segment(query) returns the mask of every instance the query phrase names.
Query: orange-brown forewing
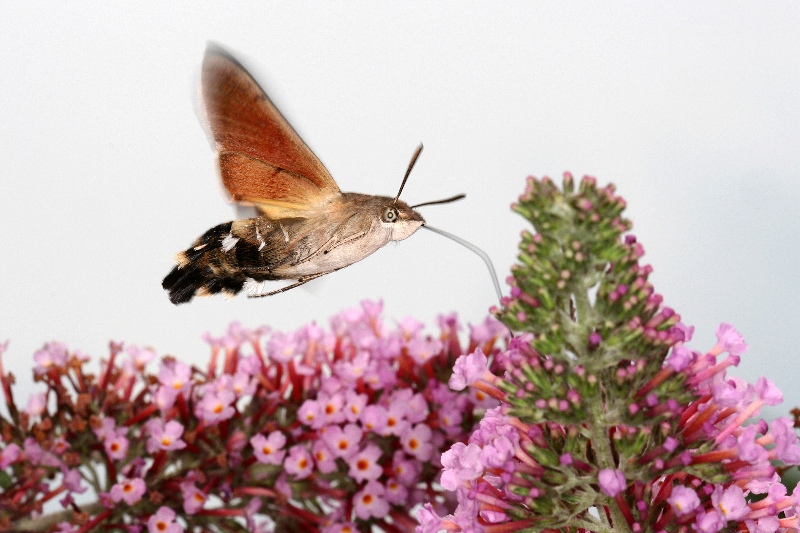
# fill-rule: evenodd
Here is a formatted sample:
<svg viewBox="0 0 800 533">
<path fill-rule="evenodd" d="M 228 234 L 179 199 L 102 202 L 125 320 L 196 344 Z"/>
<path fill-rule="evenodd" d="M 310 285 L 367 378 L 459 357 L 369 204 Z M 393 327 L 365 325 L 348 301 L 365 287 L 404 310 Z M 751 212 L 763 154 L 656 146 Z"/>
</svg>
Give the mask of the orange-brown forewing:
<svg viewBox="0 0 800 533">
<path fill-rule="evenodd" d="M 210 129 L 217 144 L 222 182 L 234 201 L 254 204 L 268 215 L 283 216 L 286 209 L 304 211 L 341 195 L 337 185 L 327 170 L 275 107 L 255 80 L 234 58 L 217 46 L 209 45 L 205 55 L 202 71 L 202 92 Z"/>
</svg>

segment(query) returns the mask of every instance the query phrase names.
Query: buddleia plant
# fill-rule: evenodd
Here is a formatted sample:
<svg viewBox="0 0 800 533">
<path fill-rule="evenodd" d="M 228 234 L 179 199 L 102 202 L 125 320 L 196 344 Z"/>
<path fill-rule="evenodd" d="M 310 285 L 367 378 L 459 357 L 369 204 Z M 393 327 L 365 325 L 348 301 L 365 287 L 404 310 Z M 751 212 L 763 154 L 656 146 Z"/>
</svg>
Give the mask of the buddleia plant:
<svg viewBox="0 0 800 533">
<path fill-rule="evenodd" d="M 716 344 L 704 353 L 689 346 L 694 329 L 682 323 L 679 314 L 665 304 L 649 280 L 652 268 L 640 262 L 645 250 L 630 232 L 632 225 L 624 216 L 625 203 L 612 185 L 601 187 L 589 176 L 577 183 L 566 173 L 560 187 L 550 180 L 529 178 L 526 189 L 513 208 L 531 225 L 521 235 L 518 259 L 509 276 L 510 293 L 493 312 L 515 334 L 507 350 L 490 358 L 478 349 L 458 359 L 449 385 L 456 390 L 471 387 L 499 400 L 499 406 L 489 410 L 466 443 L 455 443 L 443 456 L 442 487 L 454 492 L 459 506 L 447 516 L 434 501 L 420 510 L 418 532 L 451 531 L 488 532 L 532 531 L 589 532 L 789 531 L 797 529 L 796 498 L 788 495 L 775 468 L 800 463 L 798 440 L 789 418 L 745 424 L 765 406 L 782 402 L 781 393 L 764 377 L 754 385 L 726 374 L 748 347 L 738 332 L 729 324 L 719 325 Z"/>
</svg>

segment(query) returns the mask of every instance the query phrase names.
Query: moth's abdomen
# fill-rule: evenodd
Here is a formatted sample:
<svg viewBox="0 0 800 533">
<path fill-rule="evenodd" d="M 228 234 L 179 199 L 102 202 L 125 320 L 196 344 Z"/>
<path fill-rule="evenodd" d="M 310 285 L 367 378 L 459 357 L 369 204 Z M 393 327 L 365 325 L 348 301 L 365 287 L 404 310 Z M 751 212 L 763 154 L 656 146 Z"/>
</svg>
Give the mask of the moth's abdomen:
<svg viewBox="0 0 800 533">
<path fill-rule="evenodd" d="M 176 305 L 190 301 L 195 295 L 206 296 L 221 293 L 231 297 L 241 291 L 249 278 L 271 279 L 270 274 L 253 276 L 252 267 L 263 266 L 263 259 L 256 248 L 248 241 L 235 236 L 234 223 L 228 221 L 209 230 L 197 240 L 191 247 L 175 256 L 176 266 L 163 280 L 162 287 L 168 291 L 170 300 Z"/>
<path fill-rule="evenodd" d="M 228 222 L 217 226 L 209 230 L 194 243 L 192 247 L 176 255 L 175 260 L 177 264 L 169 274 L 163 280 L 162 287 L 168 291 L 170 300 L 174 305 L 190 301 L 195 294 L 206 295 L 223 292 L 233 295 L 241 290 L 246 279 L 242 274 L 238 275 L 234 272 L 226 272 L 221 267 L 221 258 L 222 243 L 226 236 L 230 234 L 232 223 Z"/>
</svg>

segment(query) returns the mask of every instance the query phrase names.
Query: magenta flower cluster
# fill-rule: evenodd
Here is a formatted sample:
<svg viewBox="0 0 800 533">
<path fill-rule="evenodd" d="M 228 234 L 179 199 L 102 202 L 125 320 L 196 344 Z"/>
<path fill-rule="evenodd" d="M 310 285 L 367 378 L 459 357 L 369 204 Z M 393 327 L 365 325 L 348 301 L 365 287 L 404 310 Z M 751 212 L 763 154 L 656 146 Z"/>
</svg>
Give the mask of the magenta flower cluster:
<svg viewBox="0 0 800 533">
<path fill-rule="evenodd" d="M 224 531 L 228 530 L 354 532 L 378 526 L 387 531 L 410 531 L 417 523 L 409 511 L 418 503 L 443 500 L 443 490 L 437 483 L 441 453 L 455 442 L 465 440 L 481 412 L 498 404 L 480 391 L 454 392 L 445 384 L 457 355 L 475 349 L 496 353 L 508 330 L 493 318 L 470 328 L 469 341 L 462 346 L 456 316 L 441 317 L 439 336 L 425 335 L 422 324 L 409 318 L 392 328 L 383 323 L 380 303 L 367 302 L 332 318 L 330 331 L 312 324 L 290 333 L 250 330 L 234 324 L 222 338 L 207 337 L 212 354 L 207 368 L 196 368 L 169 357 L 157 361 L 157 374 L 149 375 L 145 366 L 156 358 L 153 350 L 111 344 L 111 354 L 97 377 L 86 372 L 87 357 L 52 342 L 35 354 L 35 375 L 47 390 L 32 397 L 25 411 L 16 410 L 11 387 L 12 377 L 0 371 L 11 420 L 0 419 L 3 445 L 0 449 L 3 489 L 0 499 L 0 528 L 84 532 L 102 528 L 137 532 Z M 52 502 L 57 500 L 65 511 L 52 512 Z M 85 493 L 97 495 L 86 503 Z"/>
</svg>

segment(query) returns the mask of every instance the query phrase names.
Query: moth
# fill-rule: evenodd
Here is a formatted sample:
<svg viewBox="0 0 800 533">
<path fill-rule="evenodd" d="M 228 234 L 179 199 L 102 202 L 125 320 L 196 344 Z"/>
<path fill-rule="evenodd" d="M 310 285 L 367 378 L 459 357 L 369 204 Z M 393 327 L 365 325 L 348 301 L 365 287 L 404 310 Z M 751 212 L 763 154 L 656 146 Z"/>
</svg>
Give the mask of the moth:
<svg viewBox="0 0 800 533">
<path fill-rule="evenodd" d="M 234 57 L 217 45 L 209 45 L 204 56 L 201 77 L 202 98 L 210 131 L 216 144 L 219 169 L 223 185 L 233 201 L 254 206 L 260 216 L 223 223 L 207 231 L 188 248 L 175 256 L 176 265 L 161 283 L 173 304 L 189 302 L 195 295 L 206 296 L 221 293 L 231 297 L 246 287 L 266 280 L 296 280 L 286 287 L 250 297 L 268 296 L 291 289 L 360 261 L 388 243 L 406 239 L 426 223 L 415 207 L 452 201 L 465 197 L 460 195 L 448 199 L 410 206 L 398 198 L 422 147 L 415 152 L 397 195 L 390 197 L 341 192 L 332 176 L 276 108 L 256 81 Z"/>
</svg>

